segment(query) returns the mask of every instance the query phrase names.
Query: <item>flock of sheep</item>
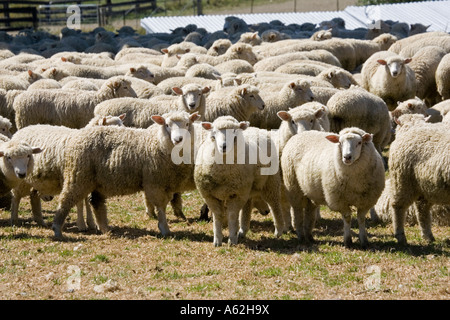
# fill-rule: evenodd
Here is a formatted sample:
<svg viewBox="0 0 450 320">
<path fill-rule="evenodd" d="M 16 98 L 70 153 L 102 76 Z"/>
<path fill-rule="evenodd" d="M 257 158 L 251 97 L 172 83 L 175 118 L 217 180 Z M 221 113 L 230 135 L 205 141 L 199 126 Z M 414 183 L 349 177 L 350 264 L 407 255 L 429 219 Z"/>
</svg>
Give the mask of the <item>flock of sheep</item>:
<svg viewBox="0 0 450 320">
<path fill-rule="evenodd" d="M 184 218 L 181 193 L 197 188 L 204 202 L 202 217 L 210 211 L 213 218 L 215 247 L 223 243 L 223 227 L 228 227 L 228 243 L 234 244 L 249 231 L 252 209 L 257 208 L 261 214 L 272 213 L 276 236 L 294 230 L 300 241 L 313 242 L 312 232 L 322 204 L 342 214 L 344 226 L 344 245 L 352 244 L 350 225 L 353 207 L 357 212 L 360 245 L 365 248 L 369 244 L 365 224 L 367 213 L 375 220 L 391 220 L 398 243 L 407 244 L 404 229 L 406 219 L 416 219 L 426 240 L 433 241 L 432 219 L 448 225 L 450 217 L 450 35 L 445 32 L 426 32 L 426 27 L 384 20 L 379 29 L 346 30 L 344 20 L 336 19 L 319 24 L 285 25 L 278 21 L 251 25 L 236 17 L 227 17 L 223 29 L 212 34 L 193 25 L 175 29 L 171 34 L 140 35 L 127 26 L 113 33 L 100 28 L 87 33 L 64 28 L 59 37 L 41 31 L 21 33 L 15 36 L 0 32 L 0 158 L 0 195 L 11 198 L 11 222 L 17 225 L 19 202 L 29 196 L 34 220 L 44 227 L 40 200 L 47 201 L 58 195 L 58 206 L 52 227 L 56 238 L 61 239 L 64 223 L 72 207 L 77 206 L 77 225 L 80 230 L 96 228 L 104 233 L 108 231 L 106 198 L 143 192 L 148 216 L 157 216 L 159 230 L 164 237 L 170 234 L 165 208 L 170 203 L 176 216 Z"/>
</svg>

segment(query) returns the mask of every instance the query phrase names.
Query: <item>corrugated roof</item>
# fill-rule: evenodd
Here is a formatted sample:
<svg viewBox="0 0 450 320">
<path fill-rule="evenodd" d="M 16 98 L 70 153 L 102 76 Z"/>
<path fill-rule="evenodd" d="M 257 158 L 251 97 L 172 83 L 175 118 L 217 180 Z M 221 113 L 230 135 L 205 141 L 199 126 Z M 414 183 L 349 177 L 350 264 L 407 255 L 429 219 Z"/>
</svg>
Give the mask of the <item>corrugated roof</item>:
<svg viewBox="0 0 450 320">
<path fill-rule="evenodd" d="M 450 0 L 442 0 L 440 1 L 429 1 L 409 3 L 390 4 L 373 6 L 350 6 L 341 11 L 302 12 L 278 13 L 232 14 L 242 19 L 248 24 L 267 22 L 274 20 L 278 20 L 287 25 L 293 23 L 301 24 L 307 22 L 317 24 L 323 21 L 332 19 L 337 17 L 341 18 L 345 21 L 347 29 L 366 28 L 371 21 L 380 19 L 404 22 L 411 24 L 416 23 L 421 23 L 425 25 L 430 25 L 429 31 L 450 31 Z M 141 26 L 149 33 L 169 33 L 177 27 L 183 27 L 189 24 L 194 24 L 205 29 L 209 32 L 214 32 L 223 29 L 225 18 L 230 15 L 204 15 L 202 16 L 189 16 L 149 17 L 141 19 Z"/>
</svg>

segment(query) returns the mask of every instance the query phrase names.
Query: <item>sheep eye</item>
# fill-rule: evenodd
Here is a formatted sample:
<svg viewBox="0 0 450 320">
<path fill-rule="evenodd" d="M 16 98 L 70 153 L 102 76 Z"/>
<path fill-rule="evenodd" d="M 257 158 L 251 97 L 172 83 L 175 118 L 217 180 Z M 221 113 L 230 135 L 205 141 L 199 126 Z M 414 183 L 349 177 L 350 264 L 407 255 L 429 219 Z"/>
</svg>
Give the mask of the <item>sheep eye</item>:
<svg viewBox="0 0 450 320">
<path fill-rule="evenodd" d="M 186 127 L 189 127 L 189 123 L 186 123 Z"/>
<path fill-rule="evenodd" d="M 360 142 L 359 140 L 358 145 L 361 145 L 361 141 Z"/>
<path fill-rule="evenodd" d="M 294 120 L 293 119 L 291 122 L 294 126 L 295 124 Z"/>
<path fill-rule="evenodd" d="M 313 123 L 314 122 L 313 118 L 311 121 L 310 119 L 310 123 Z"/>
<path fill-rule="evenodd" d="M 211 140 L 214 141 L 215 141 L 215 136 L 211 136 Z"/>
</svg>

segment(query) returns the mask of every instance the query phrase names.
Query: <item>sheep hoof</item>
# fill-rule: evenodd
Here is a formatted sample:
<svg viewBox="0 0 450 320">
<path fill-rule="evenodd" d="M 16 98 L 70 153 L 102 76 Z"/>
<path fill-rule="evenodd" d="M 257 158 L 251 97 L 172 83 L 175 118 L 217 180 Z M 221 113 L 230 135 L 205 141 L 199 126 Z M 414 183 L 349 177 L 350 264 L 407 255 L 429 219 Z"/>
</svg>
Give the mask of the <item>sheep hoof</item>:
<svg viewBox="0 0 450 320">
<path fill-rule="evenodd" d="M 407 241 L 404 233 L 400 233 L 402 234 L 396 234 L 395 237 L 397 240 L 399 245 L 404 246 L 408 245 L 407 244 Z"/>
<path fill-rule="evenodd" d="M 352 245 L 353 244 L 352 239 L 351 237 L 348 237 L 344 239 L 344 245 L 346 248 L 350 248 Z"/>
<path fill-rule="evenodd" d="M 54 232 L 54 239 L 58 241 L 60 241 L 64 240 L 64 236 L 62 234 L 61 227 L 54 225 L 52 225 L 52 229 Z"/>
<path fill-rule="evenodd" d="M 174 212 L 174 214 L 175 216 L 184 220 L 188 220 L 187 219 L 183 213 L 182 211 L 178 212 Z"/>
<path fill-rule="evenodd" d="M 246 233 L 245 231 L 241 229 L 242 230 L 239 230 L 238 234 L 238 238 L 242 238 L 242 239 L 246 237 Z"/>
</svg>

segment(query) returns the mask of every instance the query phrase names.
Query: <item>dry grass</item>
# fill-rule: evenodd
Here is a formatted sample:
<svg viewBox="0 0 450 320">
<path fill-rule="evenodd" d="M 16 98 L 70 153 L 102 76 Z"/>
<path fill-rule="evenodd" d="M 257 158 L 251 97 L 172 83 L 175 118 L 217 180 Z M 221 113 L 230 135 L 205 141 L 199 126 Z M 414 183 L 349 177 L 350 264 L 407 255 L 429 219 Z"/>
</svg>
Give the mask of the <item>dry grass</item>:
<svg viewBox="0 0 450 320">
<path fill-rule="evenodd" d="M 53 241 L 51 229 L 38 228 L 32 220 L 27 199 L 22 202 L 20 214 L 22 225 L 14 228 L 9 225 L 9 211 L 1 211 L 0 219 L 0 298 L 5 299 L 163 299 L 175 300 L 186 299 L 252 300 L 257 299 L 277 300 L 320 299 L 450 299 L 449 272 L 449 228 L 436 226 L 432 229 L 437 241 L 429 246 L 422 240 L 417 226 L 407 228 L 408 246 L 404 248 L 397 245 L 392 235 L 392 225 L 374 226 L 367 224 L 371 249 L 361 250 L 356 239 L 353 248 L 347 249 L 342 246 L 342 222 L 339 214 L 322 209 L 323 218 L 318 224 L 315 233 L 316 243 L 311 246 L 299 245 L 294 234 L 287 234 L 278 239 L 274 238 L 272 219 L 255 213 L 247 239 L 241 241 L 237 246 L 214 248 L 212 242 L 213 237 L 212 222 L 197 222 L 202 202 L 197 193 L 184 195 L 186 222 L 176 218 L 169 208 L 168 219 L 173 236 L 166 238 L 159 237 L 156 220 L 147 218 L 141 194 L 109 199 L 108 204 L 111 233 L 107 235 L 78 232 L 75 225 L 75 213 L 71 214 L 65 233 L 67 240 L 62 242 Z M 44 204 L 46 222 L 51 223 L 57 200 Z M 108 291 L 96 292 L 96 286 L 111 284 Z M 379 276 L 367 269 L 374 266 Z M 356 223 L 353 230 L 357 232 Z"/>
</svg>

